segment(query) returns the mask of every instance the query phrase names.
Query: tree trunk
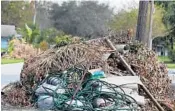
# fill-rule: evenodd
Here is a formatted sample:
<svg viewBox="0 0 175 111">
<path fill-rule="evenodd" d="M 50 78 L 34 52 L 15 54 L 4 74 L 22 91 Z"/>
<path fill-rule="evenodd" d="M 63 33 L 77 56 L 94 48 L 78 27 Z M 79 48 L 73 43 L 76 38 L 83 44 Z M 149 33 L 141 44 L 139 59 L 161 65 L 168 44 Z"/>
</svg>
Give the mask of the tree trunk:
<svg viewBox="0 0 175 111">
<path fill-rule="evenodd" d="M 152 31 L 153 19 L 154 5 L 154 1 L 150 1 L 150 20 L 149 31 L 149 35 L 147 43 L 149 49 L 152 50 Z"/>
<path fill-rule="evenodd" d="M 37 16 L 36 7 L 36 1 L 32 1 L 34 2 L 33 6 L 34 12 L 33 20 L 33 24 L 37 23 L 36 22 L 36 14 Z"/>
<path fill-rule="evenodd" d="M 145 45 L 147 43 L 146 30 L 147 16 L 148 9 L 148 5 L 149 1 L 140 1 L 139 4 L 139 11 L 137 23 L 136 39 L 137 40 L 144 43 Z"/>
<path fill-rule="evenodd" d="M 172 51 L 174 48 L 174 42 L 172 34 L 170 40 L 171 47 Z"/>
</svg>

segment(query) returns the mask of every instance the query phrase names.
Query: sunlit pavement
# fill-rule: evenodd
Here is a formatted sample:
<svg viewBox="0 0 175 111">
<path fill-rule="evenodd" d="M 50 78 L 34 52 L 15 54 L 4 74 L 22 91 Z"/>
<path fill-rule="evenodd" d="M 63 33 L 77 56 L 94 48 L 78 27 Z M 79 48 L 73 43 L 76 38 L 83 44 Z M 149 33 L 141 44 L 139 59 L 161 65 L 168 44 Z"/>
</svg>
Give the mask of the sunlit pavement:
<svg viewBox="0 0 175 111">
<path fill-rule="evenodd" d="M 1 88 L 11 82 L 19 81 L 20 79 L 20 73 L 23 66 L 23 63 L 17 63 L 13 64 L 7 64 L 1 65 Z"/>
</svg>

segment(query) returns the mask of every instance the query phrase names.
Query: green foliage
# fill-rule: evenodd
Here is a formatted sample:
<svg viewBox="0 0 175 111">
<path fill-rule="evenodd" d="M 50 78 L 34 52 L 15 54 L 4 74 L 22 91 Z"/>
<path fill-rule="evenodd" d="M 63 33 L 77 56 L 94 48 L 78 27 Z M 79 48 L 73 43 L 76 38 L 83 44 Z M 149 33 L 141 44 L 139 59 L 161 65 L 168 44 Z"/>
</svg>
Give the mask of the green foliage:
<svg viewBox="0 0 175 111">
<path fill-rule="evenodd" d="M 25 27 L 21 28 L 18 28 L 18 32 L 21 34 L 25 41 L 26 42 L 32 44 L 37 44 L 37 42 L 36 42 L 38 38 L 40 35 L 40 31 L 38 27 L 36 25 L 32 24 L 25 24 Z"/>
<path fill-rule="evenodd" d="M 123 30 L 121 31 L 127 31 L 128 29 L 132 29 L 135 33 L 136 29 L 137 21 L 138 13 L 138 9 L 132 9 L 131 11 L 127 11 L 123 10 L 116 15 L 115 16 L 111 22 L 109 23 L 111 24 L 109 24 L 112 29 L 119 32 L 119 31 Z M 162 7 L 158 6 L 155 6 L 155 13 L 153 15 L 153 32 L 152 36 L 154 37 L 162 35 L 165 35 L 166 31 L 166 28 L 164 24 L 162 18 L 163 20 L 163 13 L 165 13 L 165 11 Z"/>
<path fill-rule="evenodd" d="M 174 63 L 175 61 L 175 49 L 171 50 L 170 51 L 169 57 Z"/>
<path fill-rule="evenodd" d="M 32 34 L 32 29 L 27 26 L 29 25 L 25 24 L 25 28 L 27 32 L 27 35 L 30 39 Z"/>
<path fill-rule="evenodd" d="M 171 44 L 171 50 L 173 50 L 173 46 L 175 38 L 175 2 L 174 0 L 172 1 L 165 1 L 167 2 L 163 1 L 158 1 L 155 3 L 165 9 L 165 11 L 163 19 L 164 23 L 168 29 L 168 35 L 167 35 L 169 38 L 169 42 L 168 42 L 170 46 Z"/>
<path fill-rule="evenodd" d="M 8 53 L 11 54 L 14 49 L 14 42 L 12 41 L 10 41 L 8 47 Z"/>
<path fill-rule="evenodd" d="M 64 43 L 68 44 L 69 43 L 72 41 L 70 35 L 66 35 L 63 31 L 60 31 L 54 28 L 45 29 L 41 31 L 39 29 L 36 25 L 31 24 L 27 25 L 27 23 L 24 28 L 20 29 L 18 29 L 18 33 L 19 32 L 21 33 L 23 37 L 26 42 L 34 45 L 35 47 L 40 48 L 43 50 L 44 50 L 48 49 L 49 45 L 56 44 L 58 45 Z"/>
<path fill-rule="evenodd" d="M 41 33 L 40 37 L 37 38 L 37 43 L 39 43 L 44 40 L 45 40 L 50 44 L 55 44 L 55 37 L 57 36 L 61 36 L 65 35 L 64 32 L 58 30 L 54 28 L 48 28 L 50 29 L 45 29 L 41 31 Z"/>
<path fill-rule="evenodd" d="M 130 11 L 129 12 L 124 10 L 120 10 L 122 11 L 120 12 L 116 15 L 115 16 L 111 22 L 109 23 L 111 24 L 109 24 L 112 29 L 116 31 L 122 31 L 120 30 L 127 31 L 127 29 L 131 29 L 135 30 L 137 22 L 138 10 L 139 9 L 134 9 Z"/>
<path fill-rule="evenodd" d="M 1 18 L 2 16 L 1 20 L 2 24 L 5 24 L 14 25 L 18 27 L 20 27 L 24 25 L 26 23 L 28 23 L 32 21 L 33 17 L 33 10 L 32 10 L 30 5 L 29 2 L 23 1 L 1 1 Z"/>
<path fill-rule="evenodd" d="M 171 28 L 175 26 L 175 2 L 168 2 L 167 6 L 168 4 L 168 8 L 165 7 L 166 11 L 164 18 L 164 21 L 167 26 Z"/>
<path fill-rule="evenodd" d="M 67 44 L 71 43 L 72 39 L 71 41 L 71 36 L 67 35 L 62 35 L 64 36 L 56 36 L 55 39 L 56 44 L 58 45 L 62 43 L 66 43 Z"/>
<path fill-rule="evenodd" d="M 58 45 L 64 42 L 65 43 L 70 43 L 71 41 L 71 36 L 70 35 L 66 35 L 63 31 L 60 31 L 54 28 L 50 28 L 48 29 L 44 29 L 43 32 L 42 30 L 40 35 L 37 39 L 37 42 L 38 44 L 42 42 L 43 41 L 44 41 L 51 45 L 53 44 L 57 44 Z"/>
<path fill-rule="evenodd" d="M 153 31 L 152 36 L 155 37 L 160 36 L 164 36 L 166 34 L 167 30 L 167 29 L 164 23 L 163 24 L 163 19 L 165 11 L 162 7 L 158 6 L 155 5 L 155 12 L 153 16 L 153 25 L 152 29 Z"/>
</svg>

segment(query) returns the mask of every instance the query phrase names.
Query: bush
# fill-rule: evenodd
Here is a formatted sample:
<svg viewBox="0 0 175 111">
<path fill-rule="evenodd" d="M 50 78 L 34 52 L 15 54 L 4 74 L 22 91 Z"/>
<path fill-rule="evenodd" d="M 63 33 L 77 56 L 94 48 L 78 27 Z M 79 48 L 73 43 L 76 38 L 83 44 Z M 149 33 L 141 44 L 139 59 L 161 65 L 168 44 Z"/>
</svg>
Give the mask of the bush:
<svg viewBox="0 0 175 111">
<path fill-rule="evenodd" d="M 11 54 L 14 49 L 14 41 L 12 39 L 9 43 L 8 50 L 8 52 L 11 56 Z"/>
<path fill-rule="evenodd" d="M 169 58 L 174 62 L 175 62 L 175 48 L 174 50 L 170 50 Z"/>
<path fill-rule="evenodd" d="M 55 39 L 55 43 L 58 45 L 63 43 L 68 44 L 72 42 L 71 36 L 67 35 L 64 35 L 60 36 L 56 36 Z"/>
<path fill-rule="evenodd" d="M 40 41 L 39 48 L 44 51 L 48 49 L 48 47 L 49 47 L 47 42 L 46 41 L 42 41 L 41 43 Z"/>
</svg>

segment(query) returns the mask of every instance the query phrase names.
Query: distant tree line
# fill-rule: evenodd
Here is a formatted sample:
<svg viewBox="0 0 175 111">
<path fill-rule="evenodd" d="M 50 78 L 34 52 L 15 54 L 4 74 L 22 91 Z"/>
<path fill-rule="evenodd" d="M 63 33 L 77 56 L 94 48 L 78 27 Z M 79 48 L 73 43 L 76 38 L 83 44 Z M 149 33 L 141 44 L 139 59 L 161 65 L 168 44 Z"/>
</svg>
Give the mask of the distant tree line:
<svg viewBox="0 0 175 111">
<path fill-rule="evenodd" d="M 124 9 L 120 11 L 116 14 L 114 14 L 113 9 L 110 8 L 108 4 L 101 4 L 95 1 L 70 1 L 64 2 L 60 5 L 56 3 L 45 1 L 41 1 L 35 2 L 35 6 L 36 10 L 33 9 L 33 5 L 29 2 L 23 1 L 2 1 L 2 12 L 1 10 L 2 24 L 14 25 L 18 28 L 22 28 L 25 27 L 25 23 L 30 24 L 33 22 L 34 11 L 36 11 L 36 24 L 40 30 L 45 30 L 49 28 L 55 28 L 60 31 L 62 31 L 66 34 L 69 34 L 75 36 L 79 36 L 84 37 L 87 39 L 98 37 L 102 37 L 108 34 L 110 29 L 118 32 L 125 31 L 129 29 L 133 29 L 133 36 L 135 36 L 136 30 L 138 13 L 138 9 L 135 8 L 128 11 Z M 156 4 L 155 8 L 156 10 L 153 16 L 153 37 L 160 36 L 164 36 L 166 31 L 168 30 L 168 35 L 171 39 L 172 44 L 171 46 L 173 50 L 173 46 L 175 31 L 175 13 L 175 2 L 156 1 L 155 4 Z M 43 38 L 38 39 L 42 40 Z"/>
<path fill-rule="evenodd" d="M 38 25 L 41 30 L 43 30 L 47 28 L 55 27 L 56 29 L 61 30 L 66 33 L 71 35 L 76 36 L 86 37 L 87 39 L 97 37 L 101 37 L 108 33 L 109 28 L 108 23 L 112 18 L 113 16 L 113 9 L 112 9 L 106 4 L 101 4 L 95 1 L 83 1 L 79 2 L 73 1 L 64 2 L 60 5 L 56 3 L 43 1 L 39 1 L 34 3 L 36 10 L 36 25 Z M 8 24 L 17 26 L 19 28 L 24 27 L 25 23 L 32 23 L 34 14 L 35 12 L 31 3 L 30 2 L 20 1 L 2 1 L 2 24 Z"/>
<path fill-rule="evenodd" d="M 85 37 L 90 38 L 97 37 L 97 36 L 101 37 L 108 33 L 108 23 L 112 18 L 113 14 L 113 10 L 109 8 L 109 6 L 105 4 L 99 4 L 98 2 L 94 1 L 83 1 L 81 2 L 71 1 L 69 2 L 65 2 L 61 5 L 55 4 L 53 4 L 51 12 L 51 19 L 53 20 L 55 28 L 62 30 L 66 33 L 72 34 L 73 35 Z"/>
</svg>

